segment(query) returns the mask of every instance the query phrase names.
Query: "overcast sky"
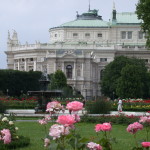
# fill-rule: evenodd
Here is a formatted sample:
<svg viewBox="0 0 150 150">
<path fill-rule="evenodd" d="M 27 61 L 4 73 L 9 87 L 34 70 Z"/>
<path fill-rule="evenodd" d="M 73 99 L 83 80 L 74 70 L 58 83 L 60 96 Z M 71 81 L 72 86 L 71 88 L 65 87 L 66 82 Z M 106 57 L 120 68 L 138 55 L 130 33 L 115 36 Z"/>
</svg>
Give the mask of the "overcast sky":
<svg viewBox="0 0 150 150">
<path fill-rule="evenodd" d="M 3 52 L 7 50 L 7 40 L 8 30 L 9 30 L 11 34 L 11 36 L 14 29 L 18 33 L 18 37 L 21 44 L 25 44 L 26 40 L 29 44 L 34 44 L 36 40 L 42 42 L 40 43 L 45 43 L 49 42 L 49 31 L 48 33 L 49 28 L 54 27 L 66 22 L 74 20 L 76 17 L 76 10 L 80 14 L 87 11 L 88 10 L 89 0 L 0 0 L 0 69 L 6 69 L 7 67 L 6 59 L 6 54 Z M 108 21 L 110 18 L 112 10 L 113 5 L 113 1 L 115 2 L 115 4 L 117 12 L 133 12 L 135 11 L 138 0 L 98 0 L 91 0 L 91 9 L 98 9 L 99 11 L 99 15 L 101 15 L 103 19 L 103 20 Z"/>
</svg>

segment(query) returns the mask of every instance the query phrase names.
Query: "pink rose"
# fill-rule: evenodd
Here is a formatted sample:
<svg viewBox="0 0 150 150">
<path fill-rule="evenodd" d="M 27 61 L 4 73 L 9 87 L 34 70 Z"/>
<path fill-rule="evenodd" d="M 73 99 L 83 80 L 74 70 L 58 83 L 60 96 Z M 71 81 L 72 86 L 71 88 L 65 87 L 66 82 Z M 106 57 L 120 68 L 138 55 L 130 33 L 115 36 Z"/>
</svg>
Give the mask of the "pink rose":
<svg viewBox="0 0 150 150">
<path fill-rule="evenodd" d="M 51 101 L 53 102 L 49 102 L 47 105 L 46 111 L 50 111 L 48 112 L 55 111 L 60 111 L 62 108 L 61 104 L 57 101 Z"/>
<path fill-rule="evenodd" d="M 68 126 L 69 126 L 75 123 L 76 122 L 74 117 L 73 117 L 70 115 L 60 115 L 62 116 L 58 116 L 58 118 L 56 122 L 57 122 L 63 125 Z"/>
<path fill-rule="evenodd" d="M 143 116 L 145 117 L 140 117 L 140 118 L 139 122 L 144 123 L 150 123 L 150 115 L 149 117 Z"/>
<path fill-rule="evenodd" d="M 97 124 L 95 127 L 95 131 L 97 132 L 102 131 L 109 131 L 113 128 L 112 127 L 110 123 L 105 123 L 101 124 Z"/>
<path fill-rule="evenodd" d="M 102 124 L 97 124 L 95 127 L 95 131 L 97 132 L 102 131 Z"/>
<path fill-rule="evenodd" d="M 9 129 L 4 129 L 2 130 L 1 131 L 2 136 L 1 139 L 2 140 L 4 141 L 4 144 L 9 144 L 11 141 L 11 134 Z"/>
<path fill-rule="evenodd" d="M 87 145 L 87 147 L 91 150 L 102 150 L 102 146 L 93 142 L 89 142 Z"/>
<path fill-rule="evenodd" d="M 66 127 L 62 125 L 55 124 L 51 126 L 50 130 L 49 135 L 53 137 L 54 140 L 61 137 L 61 135 L 68 135 L 70 132 L 70 128 L 68 127 Z"/>
<path fill-rule="evenodd" d="M 150 142 L 143 142 L 141 143 L 143 147 L 150 147 Z"/>
<path fill-rule="evenodd" d="M 110 131 L 112 128 L 111 124 L 109 123 L 103 123 L 102 126 L 102 131 Z"/>
<path fill-rule="evenodd" d="M 69 102 L 66 107 L 68 110 L 74 111 L 78 111 L 83 109 L 83 103 L 76 101 L 72 101 L 74 102 Z"/>
<path fill-rule="evenodd" d="M 142 130 L 143 129 L 143 125 L 137 122 L 133 122 L 135 123 L 129 125 L 126 130 L 128 130 L 126 131 L 132 134 L 135 134 L 138 130 Z"/>
</svg>

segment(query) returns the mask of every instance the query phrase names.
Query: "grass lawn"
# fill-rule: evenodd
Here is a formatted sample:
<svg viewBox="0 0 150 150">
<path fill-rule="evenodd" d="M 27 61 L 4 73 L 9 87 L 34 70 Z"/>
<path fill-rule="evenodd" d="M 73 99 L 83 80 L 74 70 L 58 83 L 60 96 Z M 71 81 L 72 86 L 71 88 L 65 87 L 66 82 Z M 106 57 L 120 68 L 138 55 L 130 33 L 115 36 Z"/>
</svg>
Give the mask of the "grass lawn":
<svg viewBox="0 0 150 150">
<path fill-rule="evenodd" d="M 25 148 L 21 148 L 18 150 L 41 150 L 46 149 L 43 147 L 43 143 L 42 138 L 44 138 L 46 134 L 45 131 L 44 126 L 41 125 L 37 122 L 15 122 L 16 126 L 19 127 L 19 134 L 25 136 L 30 137 L 31 141 L 31 145 Z M 127 126 L 125 125 L 112 125 L 112 129 L 111 134 L 114 138 L 115 136 L 117 141 L 116 145 L 114 142 L 113 146 L 113 150 L 130 150 L 133 145 L 134 147 L 134 140 L 133 135 L 127 132 L 126 131 Z M 77 131 L 81 133 L 84 137 L 91 137 L 91 139 L 93 139 L 97 137 L 97 135 L 94 129 L 95 124 L 91 123 L 80 123 L 76 126 L 78 126 Z M 144 139 L 145 137 L 145 130 L 141 131 L 140 130 L 137 134 L 137 139 Z M 48 130 L 51 124 L 48 124 L 47 127 L 47 132 L 48 134 Z"/>
</svg>

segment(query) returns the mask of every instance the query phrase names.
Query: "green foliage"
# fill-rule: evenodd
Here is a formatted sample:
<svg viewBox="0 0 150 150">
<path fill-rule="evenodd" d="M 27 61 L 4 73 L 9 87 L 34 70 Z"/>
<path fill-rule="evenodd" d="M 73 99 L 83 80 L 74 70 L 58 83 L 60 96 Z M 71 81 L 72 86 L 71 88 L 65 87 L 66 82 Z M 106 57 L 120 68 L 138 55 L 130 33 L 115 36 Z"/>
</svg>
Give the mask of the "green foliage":
<svg viewBox="0 0 150 150">
<path fill-rule="evenodd" d="M 67 79 L 65 75 L 61 70 L 57 70 L 54 74 L 49 75 L 49 77 L 51 81 L 50 86 L 49 84 L 49 89 L 61 89 L 67 86 Z"/>
<path fill-rule="evenodd" d="M 103 76 L 102 80 L 100 84 L 101 86 L 101 90 L 104 95 L 112 98 L 115 97 L 124 97 L 122 98 L 131 97 L 137 98 L 139 97 L 146 98 L 144 97 L 149 97 L 150 93 L 149 92 L 150 87 L 149 89 L 150 77 L 148 72 L 147 74 L 147 66 L 146 68 L 145 63 L 143 60 L 134 58 L 129 58 L 122 56 L 118 56 L 120 57 L 116 57 L 113 62 L 109 63 L 105 68 L 104 73 L 103 71 Z"/>
<path fill-rule="evenodd" d="M 92 103 L 88 102 L 90 103 L 86 102 L 86 108 L 89 114 L 109 114 L 111 109 L 111 102 L 107 101 L 103 99 L 100 99 L 95 102 Z"/>
<path fill-rule="evenodd" d="M 138 16 L 138 19 L 144 20 L 143 21 L 141 26 L 143 30 L 146 34 L 147 42 L 146 44 L 148 45 L 146 46 L 150 48 L 150 0 L 139 0 L 137 5 L 136 8 L 136 12 Z"/>
<path fill-rule="evenodd" d="M 22 136 L 18 136 L 18 139 L 17 139 L 13 141 L 9 144 L 8 145 L 6 144 L 4 145 L 1 140 L 0 145 L 1 150 L 9 150 L 13 149 L 22 148 L 28 146 L 30 143 L 30 139 L 27 137 Z"/>
<path fill-rule="evenodd" d="M 88 123 L 98 123 L 111 122 L 113 124 L 121 124 L 126 125 L 130 124 L 134 122 L 136 122 L 140 119 L 138 117 L 130 116 L 121 115 L 109 116 L 102 116 L 104 115 L 98 116 L 91 116 L 85 115 L 81 117 L 81 122 Z"/>
<path fill-rule="evenodd" d="M 19 96 L 24 93 L 27 93 L 27 91 L 38 90 L 39 90 L 39 80 L 41 76 L 41 72 L 35 71 L 36 72 L 32 71 L 27 72 L 14 70 L 0 70 L 0 91 L 1 91 L 7 95 L 8 94 L 10 96 Z"/>
</svg>

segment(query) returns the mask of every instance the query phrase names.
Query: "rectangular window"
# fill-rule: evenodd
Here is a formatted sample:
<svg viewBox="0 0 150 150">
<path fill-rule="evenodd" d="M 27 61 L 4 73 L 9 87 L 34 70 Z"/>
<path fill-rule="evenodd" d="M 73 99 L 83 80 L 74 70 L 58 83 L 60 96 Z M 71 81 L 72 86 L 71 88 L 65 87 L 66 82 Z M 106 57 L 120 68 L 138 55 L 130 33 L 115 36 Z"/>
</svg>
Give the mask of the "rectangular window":
<svg viewBox="0 0 150 150">
<path fill-rule="evenodd" d="M 132 31 L 128 31 L 127 34 L 128 32 L 128 39 L 132 39 Z"/>
<path fill-rule="evenodd" d="M 97 36 L 98 37 L 102 37 L 102 33 L 98 33 Z"/>
<path fill-rule="evenodd" d="M 73 37 L 77 37 L 78 35 L 78 33 L 73 33 Z"/>
<path fill-rule="evenodd" d="M 55 34 L 55 37 L 57 37 L 57 34 Z"/>
<path fill-rule="evenodd" d="M 138 37 L 139 39 L 143 39 L 144 37 L 144 33 L 141 31 L 138 32 Z"/>
<path fill-rule="evenodd" d="M 90 37 L 90 33 L 85 33 L 85 37 Z"/>
<path fill-rule="evenodd" d="M 121 33 L 121 39 L 126 39 L 126 33 L 127 32 L 123 31 Z"/>
<path fill-rule="evenodd" d="M 100 58 L 100 62 L 107 62 L 107 58 Z"/>
</svg>

